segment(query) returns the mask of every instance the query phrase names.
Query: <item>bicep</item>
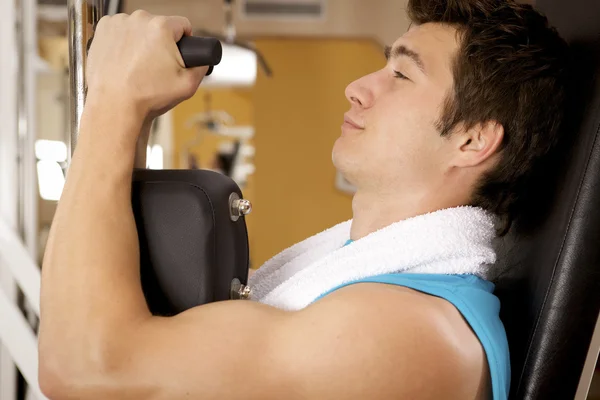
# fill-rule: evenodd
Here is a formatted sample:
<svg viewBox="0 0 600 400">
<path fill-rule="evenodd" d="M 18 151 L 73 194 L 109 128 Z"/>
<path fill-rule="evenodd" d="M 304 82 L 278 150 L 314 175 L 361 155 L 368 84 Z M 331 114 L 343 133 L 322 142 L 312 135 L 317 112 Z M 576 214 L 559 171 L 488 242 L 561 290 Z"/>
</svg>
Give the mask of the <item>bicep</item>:
<svg viewBox="0 0 600 400">
<path fill-rule="evenodd" d="M 120 390 L 132 399 L 166 400 L 185 399 L 213 399 L 236 398 L 245 393 L 247 389 L 260 384 L 254 376 L 269 363 L 265 358 L 272 341 L 271 337 L 281 324 L 287 313 L 258 303 L 238 300 L 207 304 L 187 311 L 177 316 L 168 318 L 153 318 L 141 326 L 119 343 L 121 350 L 116 350 L 117 357 L 122 353 L 122 358 L 114 362 L 120 367 L 111 374 Z"/>
<path fill-rule="evenodd" d="M 453 398 L 450 394 L 456 387 L 456 382 L 443 378 L 456 368 L 456 360 L 448 356 L 447 346 L 440 338 L 444 338 L 443 323 L 423 317 L 424 309 L 417 304 L 407 307 L 390 304 L 390 297 L 402 303 L 398 295 L 372 285 L 356 285 L 341 290 L 298 312 L 290 313 L 252 302 L 235 301 L 210 304 L 172 318 L 156 319 L 144 327 L 123 352 L 126 358 L 122 363 L 122 380 L 130 386 L 124 391 L 132 394 L 132 398 L 176 399 L 185 398 L 217 399 L 243 397 L 247 399 L 277 399 L 336 398 L 353 399 L 376 398 Z"/>
</svg>

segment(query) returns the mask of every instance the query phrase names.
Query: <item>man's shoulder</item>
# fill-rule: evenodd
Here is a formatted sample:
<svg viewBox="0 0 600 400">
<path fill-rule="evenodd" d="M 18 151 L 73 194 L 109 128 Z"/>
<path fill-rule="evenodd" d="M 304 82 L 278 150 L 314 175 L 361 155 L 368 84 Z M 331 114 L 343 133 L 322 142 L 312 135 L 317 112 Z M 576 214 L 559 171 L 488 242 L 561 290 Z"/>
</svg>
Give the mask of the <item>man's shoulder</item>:
<svg viewBox="0 0 600 400">
<path fill-rule="evenodd" d="M 330 302 L 331 306 L 346 309 L 354 313 L 363 313 L 366 318 L 380 319 L 384 317 L 387 323 L 397 322 L 403 327 L 407 327 L 406 318 L 413 317 L 412 324 L 428 327 L 433 332 L 437 332 L 445 334 L 439 339 L 449 342 L 454 345 L 458 344 L 481 347 L 475 335 L 461 314 L 453 304 L 441 297 L 436 296 L 405 286 L 384 284 L 373 282 L 364 282 L 344 287 L 323 298 L 321 302 Z"/>
<path fill-rule="evenodd" d="M 449 383 L 463 388 L 465 397 L 485 398 L 489 385 L 487 364 L 484 350 L 477 337 L 459 311 L 449 302 L 442 298 L 434 296 L 403 286 L 366 282 L 343 287 L 323 298 L 310 307 L 321 308 L 323 318 L 329 318 L 334 315 L 345 324 L 345 329 L 362 334 L 360 339 L 373 340 L 372 344 L 380 348 L 386 359 L 381 361 L 388 364 L 396 358 L 406 358 L 412 364 L 403 366 L 408 374 L 415 374 L 415 379 L 419 380 L 418 376 L 427 376 L 431 379 L 435 379 L 439 388 Z"/>
</svg>

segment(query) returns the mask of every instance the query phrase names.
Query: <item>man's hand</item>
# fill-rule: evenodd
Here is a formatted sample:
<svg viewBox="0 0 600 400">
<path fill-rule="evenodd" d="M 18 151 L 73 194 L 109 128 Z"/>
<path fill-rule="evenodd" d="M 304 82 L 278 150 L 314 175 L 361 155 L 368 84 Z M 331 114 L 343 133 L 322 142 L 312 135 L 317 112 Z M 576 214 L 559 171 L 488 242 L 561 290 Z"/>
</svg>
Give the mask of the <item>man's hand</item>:
<svg viewBox="0 0 600 400">
<path fill-rule="evenodd" d="M 191 35 L 192 29 L 189 19 L 181 17 L 154 16 L 144 11 L 136 11 L 132 15 L 120 14 L 102 18 L 97 26 L 87 63 L 86 75 L 88 88 L 87 103 L 110 102 L 118 106 L 127 108 L 128 112 L 145 121 L 154 118 L 194 95 L 209 67 L 186 69 L 182 58 L 176 44 L 184 35 Z"/>
</svg>

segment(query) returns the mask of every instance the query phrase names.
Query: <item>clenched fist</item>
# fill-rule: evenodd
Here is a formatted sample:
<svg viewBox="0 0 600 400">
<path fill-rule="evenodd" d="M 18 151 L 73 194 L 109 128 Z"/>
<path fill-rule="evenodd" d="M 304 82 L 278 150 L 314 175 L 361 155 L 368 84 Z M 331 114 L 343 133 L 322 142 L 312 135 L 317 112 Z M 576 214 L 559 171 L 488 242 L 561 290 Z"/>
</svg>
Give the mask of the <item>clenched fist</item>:
<svg viewBox="0 0 600 400">
<path fill-rule="evenodd" d="M 88 92 L 87 101 L 115 103 L 121 106 L 126 106 L 130 112 L 145 120 L 155 117 L 167 111 L 179 103 L 193 96 L 209 67 L 186 69 L 176 43 L 185 35 L 191 35 L 192 28 L 188 19 L 181 17 L 154 16 L 144 11 L 137 11 L 130 15 L 122 14 L 104 17 L 99 21 L 89 53 L 86 72 Z"/>
</svg>

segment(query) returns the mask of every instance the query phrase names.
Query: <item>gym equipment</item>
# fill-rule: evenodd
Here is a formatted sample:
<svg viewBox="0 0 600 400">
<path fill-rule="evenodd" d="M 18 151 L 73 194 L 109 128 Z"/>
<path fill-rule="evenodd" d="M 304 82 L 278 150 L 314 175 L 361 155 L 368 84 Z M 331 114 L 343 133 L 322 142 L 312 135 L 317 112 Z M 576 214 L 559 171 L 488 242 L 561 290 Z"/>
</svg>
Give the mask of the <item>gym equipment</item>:
<svg viewBox="0 0 600 400">
<path fill-rule="evenodd" d="M 223 300 L 249 298 L 250 290 L 245 286 L 248 277 L 249 259 L 248 241 L 245 217 L 251 210 L 251 203 L 244 199 L 241 190 L 231 178 L 211 171 L 193 170 L 134 170 L 132 192 L 132 205 L 138 231 L 140 246 L 142 287 L 150 310 L 155 315 L 170 316 L 205 303 Z M 71 121 L 71 154 L 75 148 L 80 117 L 85 99 L 85 60 L 87 48 L 93 37 L 93 30 L 104 11 L 103 0 L 68 0 L 70 39 Z M 210 65 L 209 73 L 221 61 L 222 48 L 218 38 L 184 37 L 177 44 L 187 68 Z"/>
<path fill-rule="evenodd" d="M 507 273 L 496 282 L 497 294 L 501 300 L 501 314 L 508 336 L 512 367 L 511 399 L 525 400 L 556 399 L 585 399 L 589 388 L 600 345 L 600 329 L 596 329 L 600 307 L 600 151 L 600 20 L 600 11 L 595 0 L 536 0 L 536 8 L 547 15 L 551 23 L 571 45 L 573 54 L 566 123 L 567 139 L 560 147 L 560 153 L 541 170 L 530 199 L 526 218 L 515 226 L 510 235 L 499 243 L 498 260 L 505 265 Z"/>
<path fill-rule="evenodd" d="M 233 139 L 233 143 L 224 141 L 215 156 L 216 164 L 213 168 L 232 178 L 242 189 L 247 185 L 248 176 L 254 173 L 255 167 L 251 161 L 256 149 L 248 142 L 254 135 L 254 127 L 249 125 L 235 125 L 235 119 L 224 110 L 212 110 L 212 95 L 208 92 L 205 96 L 205 107 L 203 112 L 196 114 L 186 121 L 186 128 L 196 128 L 198 134 L 191 140 L 179 147 L 181 165 L 189 165 L 190 162 L 194 163 L 190 156 L 190 149 L 201 144 L 204 136 L 208 134 L 218 136 L 229 139 Z"/>
<path fill-rule="evenodd" d="M 249 256 L 247 232 L 244 217 L 251 209 L 250 203 L 242 199 L 241 190 L 233 180 L 219 173 L 203 170 L 136 170 L 134 174 L 132 203 L 140 242 L 142 284 L 149 308 L 156 315 L 173 315 L 198 305 L 216 301 L 248 297 L 243 292 L 248 278 Z"/>
<path fill-rule="evenodd" d="M 220 41 L 217 38 L 189 36 L 184 36 L 177 44 L 179 50 L 182 56 L 185 66 L 188 68 L 204 66 L 209 66 L 210 68 L 207 74 L 208 76 L 212 72 L 212 68 L 220 63 L 222 56 L 222 46 Z"/>
<path fill-rule="evenodd" d="M 511 398 L 516 400 L 561 399 L 585 399 L 600 347 L 600 330 L 596 329 L 600 307 L 600 150 L 600 29 L 600 8 L 595 7 L 596 0 L 537 0 L 536 7 L 547 14 L 551 22 L 571 44 L 574 53 L 572 86 L 570 90 L 568 116 L 566 126 L 572 143 L 565 143 L 561 157 L 554 159 L 538 178 L 539 187 L 532 191 L 530 211 L 525 219 L 516 223 L 508 236 L 499 241 L 498 262 L 506 265 L 506 273 L 495 282 L 502 305 L 501 315 L 508 334 L 512 365 Z M 152 284 L 144 283 L 154 311 L 171 314 L 204 301 L 215 301 L 228 297 L 247 298 L 249 289 L 244 287 L 247 269 L 243 264 L 247 243 L 240 225 L 234 227 L 228 224 L 240 222 L 249 205 L 241 203 L 227 192 L 240 194 L 223 175 L 211 181 L 212 175 L 193 176 L 187 171 L 135 171 L 133 200 L 135 211 L 145 260 L 142 271 L 149 282 L 154 278 L 160 290 L 153 291 Z M 80 67 L 72 70 L 77 82 L 84 60 L 72 51 L 70 60 Z M 83 98 L 83 86 L 71 85 L 72 95 L 81 94 L 75 101 Z M 238 252 L 238 245 L 242 259 L 227 256 L 226 252 Z M 220 275 L 221 259 L 230 264 Z M 74 27 L 81 25 L 81 11 L 78 20 L 70 18 Z M 234 205 L 230 216 L 223 210 Z M 84 0 L 69 0 L 70 10 L 73 4 Z M 79 40 L 74 33 L 70 33 L 73 42 Z"/>
<path fill-rule="evenodd" d="M 199 305 L 215 301 L 247 297 L 248 293 L 244 294 L 249 265 L 249 253 L 247 232 L 244 216 L 251 211 L 251 204 L 244 199 L 240 188 L 233 180 L 224 175 L 210 171 L 196 170 L 136 170 L 133 175 L 132 202 L 140 243 L 142 284 L 148 305 L 153 314 L 166 316 L 173 315 Z M 208 73 L 221 61 L 222 49 L 220 41 L 214 38 L 184 37 L 177 43 L 186 67 L 210 66 Z"/>
</svg>

